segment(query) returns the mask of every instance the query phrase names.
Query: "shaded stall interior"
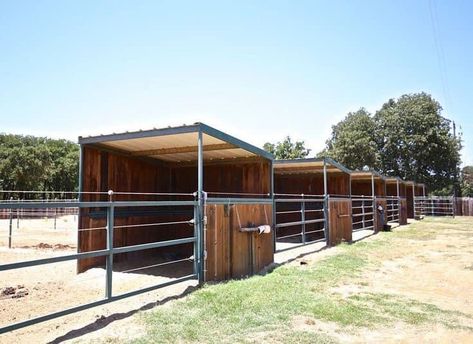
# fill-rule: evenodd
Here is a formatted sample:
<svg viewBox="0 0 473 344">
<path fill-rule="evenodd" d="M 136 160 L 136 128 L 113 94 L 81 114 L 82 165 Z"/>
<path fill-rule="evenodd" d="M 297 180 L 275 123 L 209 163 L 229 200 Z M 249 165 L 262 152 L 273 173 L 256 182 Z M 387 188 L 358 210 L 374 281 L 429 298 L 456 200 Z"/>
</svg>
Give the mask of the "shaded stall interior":
<svg viewBox="0 0 473 344">
<path fill-rule="evenodd" d="M 370 170 L 371 171 L 353 171 L 351 174 L 351 191 L 353 203 L 352 207 L 354 211 L 352 215 L 354 219 L 364 218 L 363 222 L 353 220 L 354 226 L 354 230 L 361 229 L 366 223 L 371 224 L 375 232 L 382 230 L 386 223 L 385 209 L 387 208 L 386 191 L 386 185 L 384 177 L 378 173 Z M 380 207 L 383 207 L 383 212 L 376 210 Z M 363 215 L 363 213 L 367 213 L 370 215 Z"/>
<path fill-rule="evenodd" d="M 281 246 L 326 239 L 327 234 L 331 245 L 344 241 L 351 241 L 351 217 L 346 215 L 351 214 L 350 187 L 350 171 L 346 168 L 332 159 L 325 158 L 317 159 L 276 160 L 274 164 L 275 217 L 277 228 L 276 237 L 277 245 Z M 328 220 L 328 230 L 325 232 L 325 224 L 324 199 L 327 195 L 327 213 L 331 214 Z"/>
<path fill-rule="evenodd" d="M 107 201 L 109 197 L 106 192 L 113 189 L 113 201 L 195 201 L 198 188 L 198 139 L 202 136 L 203 188 L 208 198 L 203 211 L 207 219 L 204 238 L 206 280 L 217 280 L 247 276 L 272 263 L 273 259 L 272 234 L 240 233 L 240 226 L 272 225 L 272 206 L 270 201 L 272 193 L 272 156 L 262 150 L 204 124 L 198 123 L 189 126 L 80 138 L 81 157 L 80 189 L 83 201 Z M 194 205 L 172 205 L 174 206 L 151 207 L 133 206 L 115 209 L 113 247 L 122 247 L 190 237 L 194 236 L 194 225 L 190 222 L 194 217 Z M 174 276 L 179 272 L 186 274 L 192 273 L 193 243 L 118 254 L 114 254 L 114 267 L 119 271 L 130 269 L 143 273 Z M 104 209 L 94 208 L 80 210 L 78 240 L 78 252 L 85 252 L 104 249 L 106 245 L 106 215 Z M 93 267 L 104 266 L 105 262 L 103 256 L 78 260 L 77 270 L 82 272 Z M 269 199 L 266 203 L 245 204 L 244 200 L 250 193 L 253 198 Z M 149 269 L 139 270 L 141 266 L 151 266 L 182 259 L 180 264 L 171 264 Z M 219 201 L 226 198 L 225 205 Z"/>
<path fill-rule="evenodd" d="M 415 187 L 415 183 L 412 181 L 404 181 L 406 193 L 407 216 L 407 218 L 412 219 L 414 219 L 414 203 Z"/>
<path fill-rule="evenodd" d="M 398 221 L 399 225 L 407 225 L 407 209 L 406 196 L 405 198 L 406 192 L 406 187 L 402 180 L 398 177 L 385 177 L 386 189 L 386 195 L 392 197 L 399 197 L 399 219 Z"/>
<path fill-rule="evenodd" d="M 423 197 L 427 195 L 427 192 L 425 184 L 421 183 L 415 183 L 415 196 L 418 197 Z"/>
</svg>

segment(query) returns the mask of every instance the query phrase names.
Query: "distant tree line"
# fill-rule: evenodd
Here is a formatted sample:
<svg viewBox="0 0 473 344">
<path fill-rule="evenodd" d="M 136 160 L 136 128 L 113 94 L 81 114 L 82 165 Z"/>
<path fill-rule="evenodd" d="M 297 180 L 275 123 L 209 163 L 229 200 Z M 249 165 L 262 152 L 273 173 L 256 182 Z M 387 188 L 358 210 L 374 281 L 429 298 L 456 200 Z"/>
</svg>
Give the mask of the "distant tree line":
<svg viewBox="0 0 473 344">
<path fill-rule="evenodd" d="M 366 166 L 389 176 L 398 176 L 404 179 L 424 183 L 433 194 L 452 194 L 454 190 L 464 190 L 464 173 L 460 175 L 461 134 L 453 135 L 451 121 L 441 116 L 442 106 L 427 93 L 405 94 L 397 99 L 390 99 L 377 111 L 373 115 L 363 108 L 355 112 L 350 112 L 343 120 L 332 127 L 331 137 L 327 140 L 325 149 L 316 156 L 321 157 L 331 157 L 351 169 L 362 169 Z M 277 153 L 287 147 L 293 153 L 295 147 L 279 142 L 274 148 L 267 143 L 264 148 L 271 147 L 277 158 L 286 155 Z M 302 146 L 298 147 L 297 151 L 306 152 L 302 140 Z M 302 154 L 298 157 L 304 157 L 308 154 Z M 287 137 L 286 141 L 292 142 Z"/>
<path fill-rule="evenodd" d="M 65 140 L 59 140 L 40 137 L 5 134 L 0 134 L 0 190 L 24 190 L 47 191 L 77 191 L 78 183 L 79 146 L 72 142 Z M 17 193 L 13 194 L 9 194 L 1 193 L 0 197 L 5 198 L 12 196 L 16 198 L 24 197 Z M 28 194 L 27 198 L 33 196 Z"/>
</svg>

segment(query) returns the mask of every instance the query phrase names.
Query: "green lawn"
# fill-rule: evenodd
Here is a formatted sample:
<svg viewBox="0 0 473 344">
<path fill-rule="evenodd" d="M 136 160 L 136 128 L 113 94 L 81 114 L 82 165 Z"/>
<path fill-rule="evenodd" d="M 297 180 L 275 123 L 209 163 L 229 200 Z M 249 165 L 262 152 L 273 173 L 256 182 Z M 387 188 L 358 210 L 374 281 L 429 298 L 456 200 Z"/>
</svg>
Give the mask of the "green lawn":
<svg viewBox="0 0 473 344">
<path fill-rule="evenodd" d="M 309 264 L 282 266 L 263 276 L 255 276 L 244 280 L 234 281 L 213 285 L 207 285 L 184 298 L 141 315 L 147 329 L 147 334 L 135 342 L 140 343 L 160 342 L 198 342 L 219 343 L 236 342 L 327 343 L 338 342 L 337 338 L 323 331 L 309 331 L 294 325 L 295 319 L 302 317 L 309 323 L 316 322 L 335 324 L 344 328 L 375 328 L 381 326 L 389 326 L 399 321 L 414 326 L 426 324 L 440 324 L 446 328 L 473 331 L 471 327 L 464 325 L 465 321 L 472 318 L 470 314 L 440 308 L 434 305 L 394 294 L 363 292 L 347 297 L 335 291 L 336 287 L 346 285 L 367 286 L 362 274 L 371 269 L 375 270 L 384 261 L 390 257 L 384 253 L 403 248 L 406 242 L 412 243 L 430 240 L 449 228 L 458 227 L 459 231 L 470 228 L 472 222 L 460 219 L 427 219 L 412 225 L 403 227 L 387 233 L 380 233 L 371 239 L 349 245 L 345 244 L 333 249 L 336 253 L 320 260 L 309 260 Z"/>
</svg>

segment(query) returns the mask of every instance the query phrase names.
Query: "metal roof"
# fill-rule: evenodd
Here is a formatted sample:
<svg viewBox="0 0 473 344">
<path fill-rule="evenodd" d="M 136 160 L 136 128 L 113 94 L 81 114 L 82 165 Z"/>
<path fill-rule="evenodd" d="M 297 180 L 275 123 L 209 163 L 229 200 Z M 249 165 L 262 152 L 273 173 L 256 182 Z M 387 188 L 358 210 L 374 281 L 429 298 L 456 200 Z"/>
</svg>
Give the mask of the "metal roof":
<svg viewBox="0 0 473 344">
<path fill-rule="evenodd" d="M 324 164 L 326 164 L 326 168 L 327 172 L 341 172 L 348 173 L 352 172 L 347 168 L 332 159 L 328 158 L 309 158 L 305 159 L 282 159 L 274 161 L 274 172 L 277 174 L 288 174 L 311 173 L 323 173 Z"/>
<path fill-rule="evenodd" d="M 172 162 L 197 161 L 197 147 L 198 133 L 202 131 L 204 158 L 206 160 L 216 160 L 242 158 L 259 156 L 270 160 L 274 160 L 272 154 L 207 125 L 200 123 L 196 123 L 192 125 L 149 130 L 84 137 L 79 137 L 79 144 L 83 145 L 92 144 L 98 144 L 106 148 L 122 151 L 132 156 L 138 156 L 152 158 Z"/>
</svg>

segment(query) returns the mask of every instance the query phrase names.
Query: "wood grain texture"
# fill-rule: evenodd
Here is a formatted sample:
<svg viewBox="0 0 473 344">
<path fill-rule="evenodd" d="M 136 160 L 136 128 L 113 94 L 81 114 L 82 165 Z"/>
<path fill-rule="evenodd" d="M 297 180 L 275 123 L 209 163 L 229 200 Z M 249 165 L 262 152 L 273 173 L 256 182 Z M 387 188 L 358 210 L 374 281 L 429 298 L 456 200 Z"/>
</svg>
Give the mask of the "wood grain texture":
<svg viewBox="0 0 473 344">
<path fill-rule="evenodd" d="M 402 198 L 400 204 L 399 225 L 407 225 L 407 200 L 404 198 Z"/>
<path fill-rule="evenodd" d="M 205 263 L 205 281 L 219 281 L 231 278 L 242 278 L 259 272 L 273 262 L 273 249 L 272 234 L 245 233 L 240 231 L 240 227 L 255 227 L 261 225 L 272 225 L 272 205 L 245 205 L 241 204 L 221 205 L 207 205 L 206 247 L 207 255 Z"/>
<path fill-rule="evenodd" d="M 387 206 L 387 200 L 383 198 L 376 198 L 376 205 L 375 210 L 374 210 L 376 214 L 375 218 L 374 229 L 375 233 L 376 233 L 383 230 L 385 224 L 387 224 L 387 212 L 386 214 Z M 384 211 L 384 214 L 377 210 L 379 209 L 377 208 L 381 206 Z"/>
<path fill-rule="evenodd" d="M 409 219 L 413 219 L 414 217 L 414 196 L 412 188 L 412 186 L 407 186 L 406 191 L 407 209 L 407 216 Z"/>
<path fill-rule="evenodd" d="M 329 202 L 329 246 L 337 245 L 344 241 L 348 242 L 352 241 L 352 204 L 351 199 L 330 199 Z"/>
<path fill-rule="evenodd" d="M 351 189 L 352 195 L 359 196 L 372 196 L 372 183 L 371 179 L 367 180 L 368 179 L 352 179 L 351 184 Z M 385 196 L 386 194 L 385 184 L 384 180 L 378 179 L 374 181 L 375 187 L 375 192 L 374 196 Z"/>
<path fill-rule="evenodd" d="M 275 174 L 274 179 L 275 177 L 274 185 L 275 193 L 296 194 L 317 195 L 324 195 L 324 188 L 323 173 L 308 173 L 300 174 L 285 174 L 281 175 Z M 327 181 L 328 193 L 332 195 L 349 195 L 350 185 L 350 179 L 349 174 L 345 173 L 333 172 L 327 174 Z"/>
</svg>

